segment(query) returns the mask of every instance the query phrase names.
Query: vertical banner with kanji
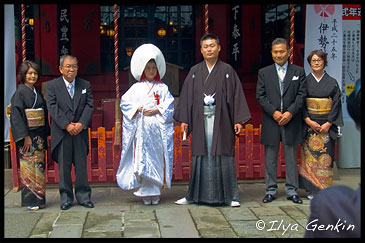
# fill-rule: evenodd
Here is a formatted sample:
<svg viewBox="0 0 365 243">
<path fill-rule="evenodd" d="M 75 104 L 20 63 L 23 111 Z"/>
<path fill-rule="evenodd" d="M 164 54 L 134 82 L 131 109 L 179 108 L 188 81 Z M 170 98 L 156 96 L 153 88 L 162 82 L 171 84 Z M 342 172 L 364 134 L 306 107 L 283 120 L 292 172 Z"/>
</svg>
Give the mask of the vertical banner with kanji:
<svg viewBox="0 0 365 243">
<path fill-rule="evenodd" d="M 231 7 L 230 32 L 231 36 L 230 57 L 230 64 L 235 68 L 240 68 L 241 64 L 241 34 L 242 30 L 241 21 L 241 14 L 242 12 L 240 4 L 232 4 Z"/>
<path fill-rule="evenodd" d="M 341 89 L 342 85 L 342 62 L 342 5 L 334 4 L 308 4 L 306 10 L 306 19 L 305 42 L 305 60 L 312 50 L 320 49 L 328 54 L 327 58 L 328 66 L 324 68 L 328 74 L 337 80 Z M 304 61 L 304 66 L 307 76 L 312 70 L 307 61 Z"/>
<path fill-rule="evenodd" d="M 342 87 L 342 97 L 344 97 L 344 103 L 347 103 L 347 99 L 349 95 L 353 90 L 355 86 L 355 82 L 361 77 L 361 25 L 361 4 L 343 4 L 343 17 L 342 15 L 343 23 L 343 55 L 342 78 L 343 82 Z M 348 118 L 350 117 L 345 106 L 343 113 L 344 117 Z"/>
<path fill-rule="evenodd" d="M 58 23 L 58 51 L 59 57 L 60 57 L 66 54 L 71 54 L 71 41 L 70 37 L 71 37 L 70 9 L 69 5 L 58 5 L 57 11 Z"/>
</svg>

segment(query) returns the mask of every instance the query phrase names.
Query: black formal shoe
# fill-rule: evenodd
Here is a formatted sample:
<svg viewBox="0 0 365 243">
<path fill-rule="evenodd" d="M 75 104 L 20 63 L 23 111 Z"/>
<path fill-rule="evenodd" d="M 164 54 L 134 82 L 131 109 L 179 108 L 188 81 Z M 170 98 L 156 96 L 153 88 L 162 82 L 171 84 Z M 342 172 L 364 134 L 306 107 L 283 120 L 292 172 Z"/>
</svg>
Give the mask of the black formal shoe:
<svg viewBox="0 0 365 243">
<path fill-rule="evenodd" d="M 263 203 L 267 203 L 271 202 L 276 199 L 275 196 L 274 196 L 270 194 L 266 194 L 263 200 Z"/>
<path fill-rule="evenodd" d="M 302 200 L 300 199 L 298 195 L 292 195 L 294 196 L 287 197 L 287 199 L 293 201 L 293 202 L 298 204 L 302 204 Z"/>
<path fill-rule="evenodd" d="M 84 202 L 86 203 L 80 203 L 81 206 L 88 208 L 94 208 L 94 207 L 93 203 L 89 202 Z"/>
<path fill-rule="evenodd" d="M 63 203 L 63 205 L 62 203 L 60 207 L 61 209 L 62 210 L 67 210 L 71 208 L 72 207 L 72 203 Z"/>
</svg>

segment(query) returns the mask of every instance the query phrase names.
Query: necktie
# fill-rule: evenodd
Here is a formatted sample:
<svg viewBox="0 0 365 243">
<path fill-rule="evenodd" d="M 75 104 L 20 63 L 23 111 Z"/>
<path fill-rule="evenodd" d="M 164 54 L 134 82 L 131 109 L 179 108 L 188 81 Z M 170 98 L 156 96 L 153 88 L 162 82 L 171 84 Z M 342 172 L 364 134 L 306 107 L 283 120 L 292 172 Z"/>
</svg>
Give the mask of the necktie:
<svg viewBox="0 0 365 243">
<path fill-rule="evenodd" d="M 74 92 L 73 88 L 73 84 L 71 83 L 69 83 L 68 86 L 68 88 L 67 88 L 71 98 L 73 98 Z"/>
<path fill-rule="evenodd" d="M 285 72 L 284 67 L 279 67 L 278 71 L 279 77 L 280 80 L 283 81 L 285 76 Z"/>
<path fill-rule="evenodd" d="M 282 96 L 284 87 L 284 81 L 283 83 L 285 75 L 284 71 L 284 67 L 279 67 L 278 73 L 279 77 L 280 91 Z"/>
<path fill-rule="evenodd" d="M 283 112 L 283 99 L 282 99 L 284 88 L 284 78 L 285 74 L 284 71 L 284 67 L 279 67 L 278 73 L 279 77 L 280 92 L 281 96 L 281 112 Z"/>
</svg>

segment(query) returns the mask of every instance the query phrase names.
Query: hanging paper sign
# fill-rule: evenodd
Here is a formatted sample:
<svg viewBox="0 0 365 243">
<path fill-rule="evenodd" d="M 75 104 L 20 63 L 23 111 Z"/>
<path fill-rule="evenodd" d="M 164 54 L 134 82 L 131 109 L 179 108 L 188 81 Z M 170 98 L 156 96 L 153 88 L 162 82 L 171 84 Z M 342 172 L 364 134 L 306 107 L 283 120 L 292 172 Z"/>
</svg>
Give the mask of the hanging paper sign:
<svg viewBox="0 0 365 243">
<path fill-rule="evenodd" d="M 230 58 L 231 62 L 230 64 L 235 68 L 240 68 L 241 64 L 241 34 L 242 30 L 241 19 L 241 6 L 238 4 L 233 4 L 235 5 L 231 5 L 231 9 L 230 30 L 231 40 L 230 45 Z"/>
<path fill-rule="evenodd" d="M 349 118 L 350 117 L 347 111 L 347 100 L 349 95 L 352 91 L 355 86 L 355 82 L 361 77 L 361 69 L 360 71 L 361 63 L 361 4 L 343 4 L 342 14 L 343 26 L 343 47 L 342 78 L 343 84 L 342 82 L 343 91 L 342 89 L 343 107 L 343 116 Z M 344 91 L 344 87 L 346 87 L 346 92 Z"/>
<path fill-rule="evenodd" d="M 70 39 L 71 35 L 71 31 L 70 26 L 71 28 L 70 17 L 70 9 L 69 5 L 58 5 L 57 13 L 58 15 L 58 51 L 59 57 L 66 54 L 70 54 L 71 52 L 71 41 Z"/>
<path fill-rule="evenodd" d="M 306 58 L 312 50 L 320 49 L 328 54 L 327 58 L 328 66 L 324 68 L 328 74 L 336 79 L 339 84 L 340 88 L 342 88 L 341 82 L 342 76 L 342 69 L 340 68 L 342 64 L 342 5 L 330 4 L 313 4 L 315 5 L 307 4 L 306 9 L 305 54 Z M 304 67 L 307 75 L 312 71 L 312 70 L 308 62 L 304 62 Z"/>
</svg>

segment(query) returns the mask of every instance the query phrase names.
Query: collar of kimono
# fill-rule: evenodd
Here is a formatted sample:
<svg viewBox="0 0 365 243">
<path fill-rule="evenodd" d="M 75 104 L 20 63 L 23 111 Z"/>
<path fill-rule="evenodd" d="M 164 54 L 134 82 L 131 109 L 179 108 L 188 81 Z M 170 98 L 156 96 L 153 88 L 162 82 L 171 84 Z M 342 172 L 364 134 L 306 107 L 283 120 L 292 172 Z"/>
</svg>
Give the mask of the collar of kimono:
<svg viewBox="0 0 365 243">
<path fill-rule="evenodd" d="M 147 83 L 145 84 L 150 88 L 148 92 L 146 93 L 149 94 L 150 93 L 154 86 L 156 82 L 156 79 L 155 81 L 154 79 L 153 84 L 151 88 Z M 151 81 L 145 80 L 147 82 L 149 82 Z M 142 80 L 141 79 L 141 81 L 142 81 Z"/>
<path fill-rule="evenodd" d="M 154 79 L 155 81 L 160 82 L 162 83 L 158 70 L 157 73 Z M 143 73 L 141 76 L 140 81 L 142 81 L 146 79 L 146 75 Z"/>
</svg>

